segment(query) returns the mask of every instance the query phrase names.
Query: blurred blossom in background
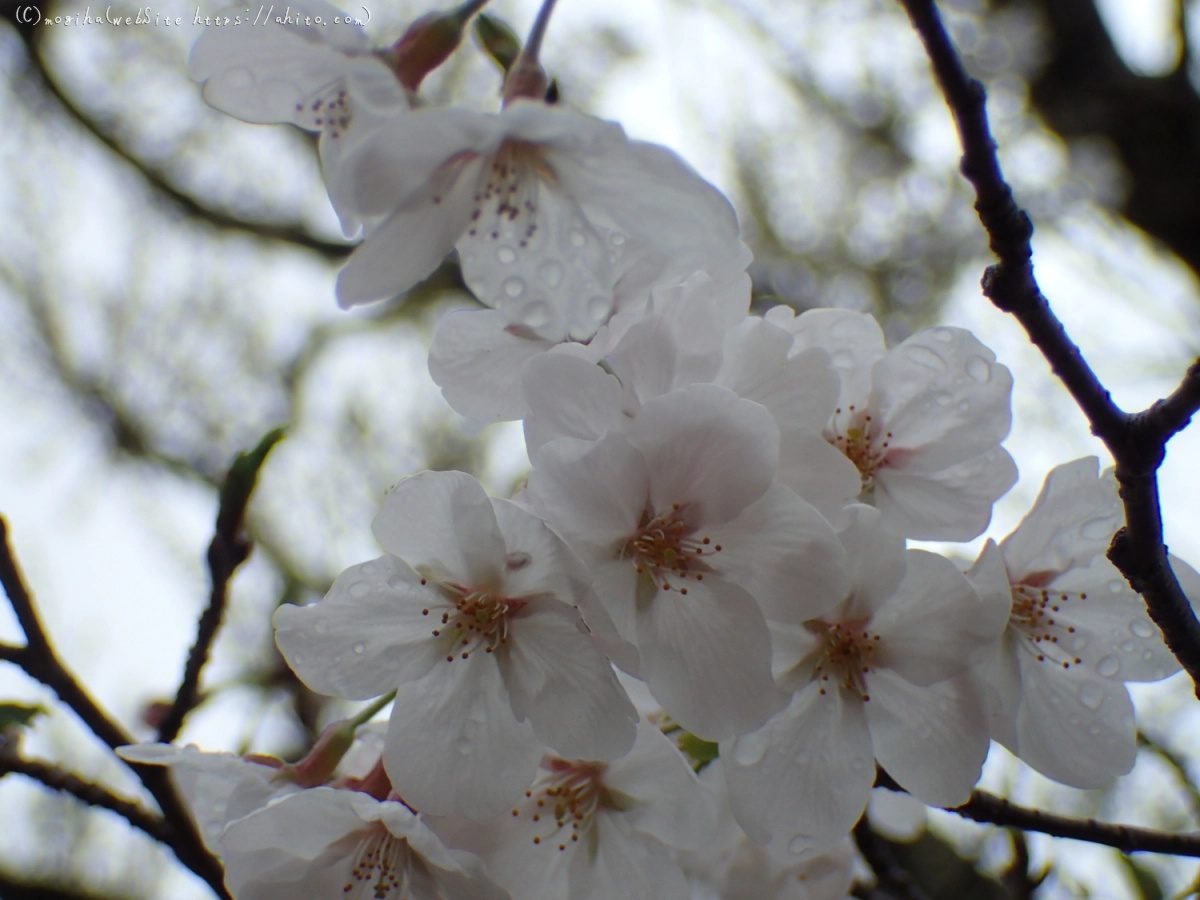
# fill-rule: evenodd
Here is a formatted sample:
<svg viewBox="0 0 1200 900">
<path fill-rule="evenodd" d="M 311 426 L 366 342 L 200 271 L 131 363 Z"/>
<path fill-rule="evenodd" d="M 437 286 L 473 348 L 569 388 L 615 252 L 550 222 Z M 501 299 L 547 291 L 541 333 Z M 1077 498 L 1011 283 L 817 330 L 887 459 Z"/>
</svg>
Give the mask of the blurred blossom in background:
<svg viewBox="0 0 1200 900">
<path fill-rule="evenodd" d="M 447 406 L 425 370 L 428 345 L 439 316 L 473 303 L 449 262 L 400 304 L 343 312 L 334 303 L 334 278 L 348 251 L 324 190 L 311 137 L 290 127 L 249 126 L 207 108 L 185 70 L 189 48 L 202 31 L 195 4 L 163 0 L 150 10 L 182 25 L 23 25 L 15 5 L 0 6 L 0 510 L 59 653 L 102 705 L 142 740 L 152 738 L 145 711 L 174 692 L 208 587 L 204 556 L 216 510 L 216 487 L 234 454 L 282 423 L 289 435 L 268 460 L 249 513 L 255 553 L 234 579 L 231 604 L 203 683 L 208 697 L 179 738 L 213 749 L 295 756 L 339 710 L 298 683 L 274 649 L 269 618 L 277 604 L 317 599 L 343 568 L 379 554 L 368 527 L 387 486 L 422 467 L 475 473 L 495 496 L 509 496 L 527 471 L 520 422 L 471 431 Z M 568 105 L 622 123 L 631 136 L 671 146 L 735 202 L 754 261 L 755 308 L 836 306 L 875 313 L 892 343 L 935 322 L 970 327 L 1015 374 L 1012 451 L 1022 479 L 998 505 L 989 536 L 1005 536 L 1027 510 L 1051 466 L 1104 449 L 1015 322 L 982 299 L 977 282 L 990 257 L 958 165 L 954 127 L 901 7 L 888 0 L 561 0 L 541 55 Z M 1200 156 L 1200 69 L 1183 36 L 1200 46 L 1200 4 L 1161 0 L 947 0 L 943 9 L 970 69 L 988 84 L 993 128 L 1010 183 L 1036 223 L 1035 262 L 1044 293 L 1120 404 L 1138 409 L 1169 392 L 1200 349 Z M 57 883 L 113 898 L 211 896 L 205 886 L 124 821 L 11 776 L 0 780 L 0 878 Z M 1200 829 L 1200 718 L 1185 675 L 1134 690 L 1147 745 L 1134 773 L 1101 792 L 1052 785 L 994 745 L 981 787 L 1056 811 L 1177 830 Z M 1196 861 L 1144 855 L 1131 862 L 1110 849 L 1030 835 L 1030 855 L 1051 872 L 1037 897 L 1182 898 L 1198 873 Z M 1000 897 L 954 853 L 997 875 L 1013 853 L 1003 833 L 889 798 L 871 806 L 877 826 L 904 840 L 914 863 L 963 877 L 936 897 Z M 27 749 L 134 796 L 137 784 L 40 686 L 0 664 L 0 699 L 43 701 L 55 708 L 27 734 Z M 1162 477 L 1167 542 L 1174 553 L 1200 566 L 1200 427 L 1173 439 Z M 470 41 L 422 86 L 426 102 L 496 109 L 501 78 L 492 63 Z M 386 46 L 429 6 L 408 0 L 369 4 L 371 37 Z M 537 3 L 497 0 L 488 9 L 524 33 Z M 83 14 L 82 2 L 44 2 L 42 19 Z M 0 641 L 20 639 L 8 606 L 0 603 Z M 984 540 L 941 549 L 974 559 Z"/>
</svg>

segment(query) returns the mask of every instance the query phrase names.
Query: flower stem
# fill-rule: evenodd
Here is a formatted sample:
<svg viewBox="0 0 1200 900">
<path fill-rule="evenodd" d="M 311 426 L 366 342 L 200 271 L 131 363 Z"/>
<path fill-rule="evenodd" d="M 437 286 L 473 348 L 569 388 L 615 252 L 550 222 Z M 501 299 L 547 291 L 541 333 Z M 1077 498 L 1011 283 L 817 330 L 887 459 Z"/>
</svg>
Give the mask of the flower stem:
<svg viewBox="0 0 1200 900">
<path fill-rule="evenodd" d="M 397 691 L 393 690 L 375 701 L 353 717 L 349 719 L 347 723 L 356 729 L 365 724 L 395 698 Z"/>
<path fill-rule="evenodd" d="M 530 98 L 543 99 L 549 82 L 548 78 L 539 61 L 540 48 L 557 0 L 543 0 L 524 47 L 509 73 L 505 83 L 504 100 L 505 105 L 518 98 Z"/>
</svg>

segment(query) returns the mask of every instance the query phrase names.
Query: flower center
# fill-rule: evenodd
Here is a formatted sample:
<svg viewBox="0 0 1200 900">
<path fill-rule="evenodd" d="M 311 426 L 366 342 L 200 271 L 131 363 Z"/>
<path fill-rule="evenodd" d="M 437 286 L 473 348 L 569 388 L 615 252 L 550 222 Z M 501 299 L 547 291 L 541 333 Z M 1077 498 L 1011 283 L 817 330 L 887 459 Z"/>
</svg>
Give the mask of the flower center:
<svg viewBox="0 0 1200 900">
<path fill-rule="evenodd" d="M 526 248 L 538 230 L 537 216 L 538 181 L 555 182 L 554 172 L 544 160 L 537 145 L 521 141 L 507 140 L 498 148 L 491 165 L 483 174 L 474 198 L 474 204 L 468 236 L 495 241 L 510 237 L 515 238 L 519 248 Z M 521 226 L 517 226 L 518 220 L 523 220 Z"/>
<path fill-rule="evenodd" d="M 621 549 L 620 557 L 632 559 L 637 574 L 647 576 L 664 591 L 674 589 L 685 595 L 689 592 L 685 583 L 690 577 L 701 582 L 705 574 L 716 572 L 706 558 L 722 550 L 721 545 L 713 543 L 709 537 L 697 535 L 695 529 L 687 525 L 682 515 L 683 510 L 680 504 L 672 504 L 671 512 L 664 515 L 654 515 L 649 509 L 643 512 L 637 532 Z M 670 580 L 671 576 L 677 580 L 674 585 Z"/>
<path fill-rule="evenodd" d="M 1024 643 L 1039 662 L 1049 662 L 1067 669 L 1082 662 L 1074 653 L 1083 648 L 1085 639 L 1076 633 L 1075 627 L 1060 621 L 1058 617 L 1066 603 L 1075 600 L 1087 600 L 1087 594 L 1051 590 L 1041 586 L 1053 578 L 1053 573 L 1035 573 L 1011 585 L 1012 604 L 1008 626 L 1025 639 Z"/>
<path fill-rule="evenodd" d="M 352 860 L 349 876 L 343 888 L 343 900 L 410 900 L 412 854 L 406 841 L 393 835 L 382 823 L 376 823 L 368 831 L 352 855 Z"/>
<path fill-rule="evenodd" d="M 303 102 L 296 105 L 297 118 L 303 127 L 320 132 L 336 140 L 348 129 L 353 117 L 352 110 L 348 100 L 344 80 L 338 79 L 320 92 L 316 93 Z"/>
<path fill-rule="evenodd" d="M 821 643 L 814 669 L 814 677 L 822 681 L 821 694 L 827 693 L 824 683 L 832 680 L 847 690 L 857 694 L 864 701 L 871 699 L 866 688 L 866 675 L 873 670 L 876 651 L 880 637 L 867 629 L 867 619 L 829 624 L 822 620 L 813 620 L 805 623 L 807 628 L 819 637 Z"/>
<path fill-rule="evenodd" d="M 443 581 L 439 586 L 443 594 L 453 603 L 453 608 L 442 611 L 440 627 L 433 629 L 433 636 L 447 641 L 450 646 L 446 659 L 449 663 L 457 657 L 468 660 L 471 653 L 481 648 L 489 654 L 507 643 L 510 631 L 510 620 L 528 604 L 528 599 L 500 596 L 488 588 L 474 589 Z M 422 613 L 430 614 L 428 608 Z"/>
<path fill-rule="evenodd" d="M 603 763 L 547 757 L 543 762 L 540 777 L 526 793 L 526 799 L 511 811 L 514 817 L 527 817 L 534 826 L 533 844 L 554 846 L 564 852 L 569 844 L 578 842 L 581 835 L 587 836 L 595 815 L 599 810 L 619 808 L 613 795 L 604 785 L 603 776 L 607 767 Z"/>
<path fill-rule="evenodd" d="M 838 449 L 856 466 L 860 473 L 862 493 L 869 493 L 873 490 L 875 472 L 887 464 L 887 456 L 892 432 L 881 433 L 869 413 L 851 405 L 846 408 L 837 408 L 830 426 L 825 433 L 826 440 Z"/>
</svg>

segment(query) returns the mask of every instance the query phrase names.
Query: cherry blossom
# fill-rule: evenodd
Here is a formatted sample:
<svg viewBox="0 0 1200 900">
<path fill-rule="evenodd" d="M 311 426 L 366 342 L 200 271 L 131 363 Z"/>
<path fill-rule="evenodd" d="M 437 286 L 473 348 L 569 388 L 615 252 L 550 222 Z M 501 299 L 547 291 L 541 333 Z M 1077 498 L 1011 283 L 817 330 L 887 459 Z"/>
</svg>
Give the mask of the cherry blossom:
<svg viewBox="0 0 1200 900">
<path fill-rule="evenodd" d="M 402 294 L 432 271 L 455 246 L 467 285 L 483 304 L 499 311 L 507 324 L 545 341 L 587 341 L 612 317 L 616 294 L 635 294 L 702 268 L 718 279 L 745 269 L 750 255 L 738 238 L 737 220 L 727 200 L 666 148 L 628 140 L 620 126 L 537 101 L 518 99 L 497 115 L 477 115 L 461 110 L 422 110 L 382 126 L 342 161 L 353 187 L 337 196 L 351 208 L 341 213 L 366 222 L 366 240 L 353 254 L 338 280 L 338 300 L 347 307 Z"/>
<path fill-rule="evenodd" d="M 821 851 L 844 835 L 864 811 L 874 780 L 876 760 L 911 794 L 931 805 L 952 806 L 965 801 L 978 778 L 988 747 L 987 721 L 981 696 L 968 672 L 1003 630 L 1008 608 L 991 597 L 981 598 L 948 559 L 919 550 L 904 550 L 904 540 L 883 526 L 879 510 L 856 504 L 841 535 L 848 557 L 850 588 L 836 608 L 801 625 L 772 624 L 775 647 L 773 666 L 779 686 L 792 694 L 790 704 L 758 730 L 720 745 L 735 816 L 750 837 L 762 844 L 797 854 Z"/>
<path fill-rule="evenodd" d="M 1011 427 L 1011 374 L 981 342 L 963 328 L 939 327 L 919 332 L 888 352 L 879 326 L 871 316 L 846 310 L 818 309 L 795 317 L 789 308 L 780 306 L 768 311 L 767 320 L 794 333 L 793 354 L 815 346 L 828 351 L 841 378 L 841 393 L 824 437 L 853 461 L 861 476 L 861 499 L 878 507 L 888 526 L 915 540 L 970 540 L 982 532 L 990 521 L 992 504 L 1016 482 L 1017 472 L 1011 457 L 999 444 Z"/>
<path fill-rule="evenodd" d="M 542 761 L 535 781 L 509 813 L 484 823 L 432 819 L 429 824 L 448 842 L 476 851 L 485 860 L 490 875 L 514 896 L 532 900 L 687 900 L 689 885 L 671 849 L 697 849 L 708 841 L 717 817 L 716 795 L 698 780 L 679 750 L 651 722 L 642 721 L 631 753 L 611 762 L 571 759 L 548 755 Z"/>
<path fill-rule="evenodd" d="M 349 212 L 351 205 L 339 199 L 338 162 L 345 150 L 391 117 L 408 112 L 411 100 L 397 77 L 360 26 L 349 24 L 351 16 L 321 0 L 305 0 L 289 3 L 289 16 L 261 15 L 261 22 L 255 22 L 244 6 L 223 10 L 219 16 L 241 17 L 242 25 L 206 29 L 193 47 L 189 60 L 189 75 L 204 84 L 204 98 L 212 107 L 247 122 L 262 124 L 289 123 L 321 135 L 319 150 L 330 194 L 348 236 L 357 232 L 362 224 Z M 318 16 L 324 24 L 312 24 Z"/>
<path fill-rule="evenodd" d="M 283 606 L 275 615 L 276 641 L 289 664 L 313 691 L 364 700 L 398 687 L 383 759 L 393 784 L 404 799 L 425 812 L 486 817 L 506 808 L 529 783 L 546 744 L 565 755 L 604 759 L 620 756 L 631 747 L 637 715 L 604 656 L 581 622 L 576 605 L 588 602 L 584 571 L 565 545 L 537 517 L 507 501 L 489 498 L 475 479 L 460 472 L 425 472 L 403 480 L 390 492 L 372 527 L 387 556 L 350 568 L 339 577 L 323 601 L 306 607 Z"/>
<path fill-rule="evenodd" d="M 226 883 L 236 900 L 292 900 L 296 895 L 363 900 L 508 900 L 508 894 L 487 878 L 480 861 L 466 851 L 448 849 L 411 810 L 398 801 L 380 801 L 363 792 L 320 787 L 293 794 L 231 822 L 222 835 L 221 846 L 226 868 Z"/>
<path fill-rule="evenodd" d="M 767 409 L 714 384 L 695 384 L 644 402 L 626 433 L 611 431 L 595 442 L 565 437 L 542 446 L 525 497 L 591 566 L 595 589 L 621 636 L 640 649 L 640 675 L 669 714 L 690 731 L 712 740 L 755 728 L 779 707 L 769 669 L 770 640 L 763 612 L 797 622 L 821 613 L 840 597 L 844 588 L 843 555 L 833 531 L 817 511 L 774 478 L 780 433 Z"/>
<path fill-rule="evenodd" d="M 1146 612 L 1144 603 L 1105 556 L 1110 540 L 1124 519 L 1112 469 L 1098 475 L 1098 459 L 1089 456 L 1057 467 L 1050 472 L 1032 509 L 1013 532 L 998 545 L 990 540 L 968 574 L 981 593 L 991 592 L 1011 607 L 1007 627 L 991 661 L 980 671 L 989 686 L 992 737 L 1037 770 L 1063 784 L 1084 788 L 1096 788 L 1132 768 L 1136 753 L 1133 706 L 1123 681 L 1159 681 L 1181 668 Z M 1187 584 L 1195 574 L 1182 561 L 1172 560 Z"/>
</svg>

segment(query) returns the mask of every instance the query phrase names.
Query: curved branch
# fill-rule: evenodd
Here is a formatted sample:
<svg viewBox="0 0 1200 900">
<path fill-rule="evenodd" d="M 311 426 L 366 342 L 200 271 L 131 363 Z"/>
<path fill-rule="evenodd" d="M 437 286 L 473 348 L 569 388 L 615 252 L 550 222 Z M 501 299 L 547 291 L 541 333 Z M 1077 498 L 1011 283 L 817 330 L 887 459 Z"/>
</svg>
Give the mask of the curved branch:
<svg viewBox="0 0 1200 900">
<path fill-rule="evenodd" d="M 114 795 L 104 787 L 84 780 L 63 768 L 35 760 L 24 759 L 13 753 L 0 753 L 0 777 L 12 773 L 22 775 L 54 790 L 71 795 L 89 806 L 105 809 L 115 813 L 154 839 L 170 846 L 176 839 L 174 832 L 164 819 L 146 810 L 135 802 L 122 799 Z"/>
<path fill-rule="evenodd" d="M 1117 406 L 1049 306 L 1033 274 L 1031 240 L 1033 226 L 1027 214 L 1018 207 L 1001 171 L 988 121 L 983 84 L 969 76 L 943 24 L 934 0 L 900 0 L 924 45 L 942 93 L 953 114 L 963 151 L 961 170 L 976 191 L 976 209 L 999 263 L 989 267 L 983 277 L 983 292 L 997 308 L 1016 317 L 1089 420 L 1092 430 L 1112 453 L 1127 523 L 1114 537 L 1107 556 L 1144 599 L 1149 614 L 1161 630 L 1169 647 L 1191 676 L 1200 697 L 1200 625 L 1171 568 L 1164 543 L 1157 478 L 1169 438 L 1187 424 L 1200 406 L 1200 361 L 1190 367 L 1177 391 L 1142 413 L 1127 414 Z"/>
</svg>

